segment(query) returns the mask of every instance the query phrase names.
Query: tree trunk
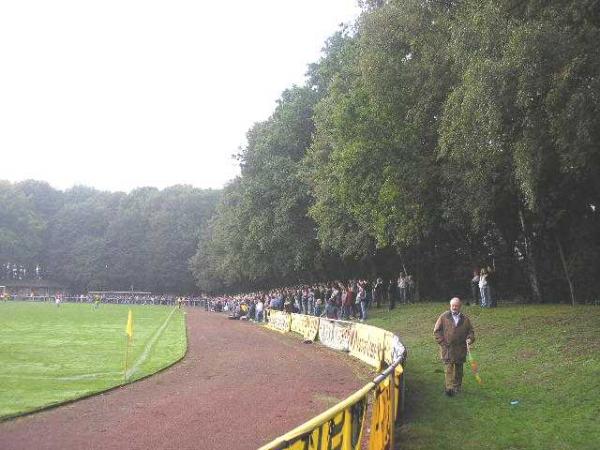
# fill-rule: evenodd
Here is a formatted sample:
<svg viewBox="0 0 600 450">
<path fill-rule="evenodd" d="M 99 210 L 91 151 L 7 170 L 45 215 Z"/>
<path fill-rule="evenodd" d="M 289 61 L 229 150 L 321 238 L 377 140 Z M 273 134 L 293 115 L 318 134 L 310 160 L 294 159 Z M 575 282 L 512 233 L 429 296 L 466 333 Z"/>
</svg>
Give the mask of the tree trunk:
<svg viewBox="0 0 600 450">
<path fill-rule="evenodd" d="M 562 245 L 557 235 L 555 233 L 554 236 L 557 244 L 561 261 L 565 276 L 569 286 L 571 300 L 572 306 L 575 306 L 576 301 L 575 296 L 573 284 L 569 273 Z"/>
<path fill-rule="evenodd" d="M 520 207 L 519 212 L 519 217 L 524 239 L 526 258 L 526 268 L 531 288 L 533 301 L 537 303 L 542 303 L 543 299 L 539 282 L 534 244 L 530 234 L 529 228 L 526 223 L 523 211 Z"/>
<path fill-rule="evenodd" d="M 420 302 L 420 288 L 422 276 L 422 268 L 421 255 L 421 251 L 418 251 L 415 257 L 416 261 L 415 267 L 416 271 L 413 276 L 414 286 L 414 302 Z"/>
</svg>

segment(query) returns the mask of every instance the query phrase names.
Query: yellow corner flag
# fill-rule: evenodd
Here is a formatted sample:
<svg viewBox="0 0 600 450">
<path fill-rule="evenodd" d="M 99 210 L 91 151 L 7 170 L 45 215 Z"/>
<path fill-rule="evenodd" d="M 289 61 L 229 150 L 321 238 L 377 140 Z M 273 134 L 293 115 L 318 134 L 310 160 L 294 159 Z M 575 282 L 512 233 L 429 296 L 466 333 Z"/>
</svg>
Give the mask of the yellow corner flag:
<svg viewBox="0 0 600 450">
<path fill-rule="evenodd" d="M 130 309 L 128 313 L 128 318 L 126 328 L 126 334 L 129 340 L 133 338 L 133 321 L 132 312 Z"/>
<path fill-rule="evenodd" d="M 125 331 L 126 331 L 127 340 L 126 343 L 124 362 L 124 380 L 127 380 L 128 375 L 127 372 L 128 360 L 129 348 L 131 345 L 133 337 L 133 320 L 131 308 L 128 313 L 128 317 Z"/>
</svg>

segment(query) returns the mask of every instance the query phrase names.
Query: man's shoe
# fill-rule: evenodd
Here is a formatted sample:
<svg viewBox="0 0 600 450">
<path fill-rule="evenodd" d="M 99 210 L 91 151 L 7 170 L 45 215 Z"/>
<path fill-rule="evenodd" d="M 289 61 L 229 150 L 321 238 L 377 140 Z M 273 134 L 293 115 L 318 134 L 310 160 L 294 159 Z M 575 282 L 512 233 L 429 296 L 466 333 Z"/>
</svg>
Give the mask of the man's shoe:
<svg viewBox="0 0 600 450">
<path fill-rule="evenodd" d="M 454 395 L 454 391 L 451 389 L 446 389 L 445 391 L 445 395 L 449 397 L 452 397 Z"/>
</svg>

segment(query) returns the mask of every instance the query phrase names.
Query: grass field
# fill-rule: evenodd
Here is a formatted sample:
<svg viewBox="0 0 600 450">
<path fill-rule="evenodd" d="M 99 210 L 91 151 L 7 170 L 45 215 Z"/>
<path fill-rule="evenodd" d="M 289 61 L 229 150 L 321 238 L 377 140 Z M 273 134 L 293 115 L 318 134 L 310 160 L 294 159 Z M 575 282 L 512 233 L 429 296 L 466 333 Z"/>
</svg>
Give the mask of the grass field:
<svg viewBox="0 0 600 450">
<path fill-rule="evenodd" d="M 0 302 L 0 420 L 19 414 L 105 390 L 124 383 L 124 357 L 126 345 L 125 329 L 129 307 L 118 305 L 102 305 L 95 311 L 90 304 L 63 304 L 58 308 L 52 303 Z M 158 371 L 181 358 L 186 353 L 186 338 L 184 316 L 181 311 L 166 307 L 152 306 L 131 306 L 134 325 L 134 336 L 128 359 L 128 381 L 135 380 Z"/>
<path fill-rule="evenodd" d="M 443 395 L 443 366 L 438 357 L 438 349 L 433 339 L 433 326 L 438 315 L 448 307 L 444 303 L 401 306 L 391 313 L 383 310 L 373 310 L 369 323 L 392 331 L 399 335 L 408 348 L 406 421 L 401 430 L 399 449 L 600 449 L 600 307 L 548 305 L 524 306 L 502 306 L 496 309 L 482 309 L 473 306 L 462 308 L 474 324 L 477 341 L 473 349 L 478 361 L 484 385 L 478 386 L 466 363 L 463 391 L 459 396 L 449 398 Z"/>
</svg>

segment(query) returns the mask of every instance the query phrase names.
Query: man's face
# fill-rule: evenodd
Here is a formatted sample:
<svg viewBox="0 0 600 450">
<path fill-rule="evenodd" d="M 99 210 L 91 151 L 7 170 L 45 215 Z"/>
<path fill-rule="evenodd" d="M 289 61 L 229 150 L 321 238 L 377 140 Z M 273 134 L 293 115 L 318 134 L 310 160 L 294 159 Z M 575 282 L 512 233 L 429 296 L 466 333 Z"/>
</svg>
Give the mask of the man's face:
<svg viewBox="0 0 600 450">
<path fill-rule="evenodd" d="M 450 304 L 451 311 L 454 313 L 456 313 L 460 312 L 461 307 L 461 303 L 460 301 L 452 300 Z"/>
</svg>

